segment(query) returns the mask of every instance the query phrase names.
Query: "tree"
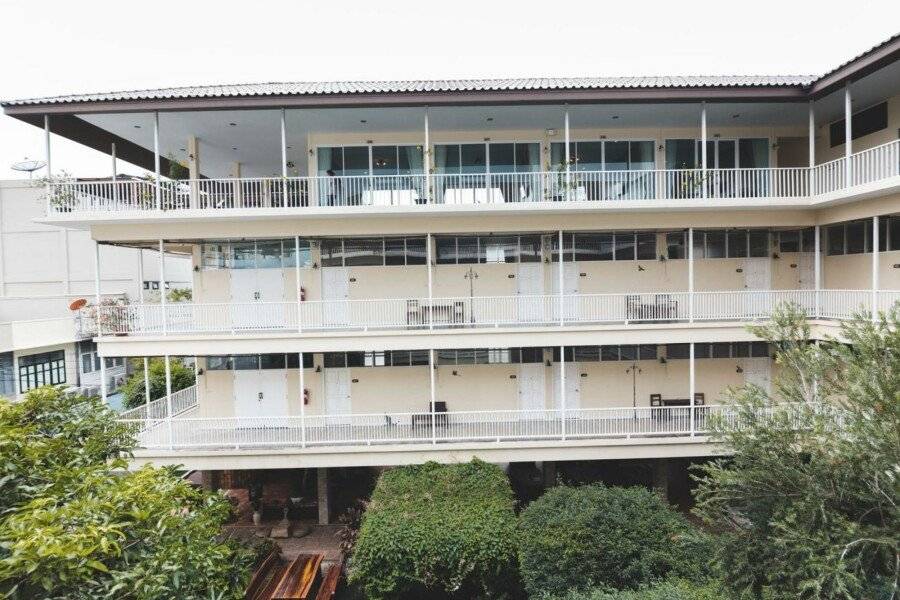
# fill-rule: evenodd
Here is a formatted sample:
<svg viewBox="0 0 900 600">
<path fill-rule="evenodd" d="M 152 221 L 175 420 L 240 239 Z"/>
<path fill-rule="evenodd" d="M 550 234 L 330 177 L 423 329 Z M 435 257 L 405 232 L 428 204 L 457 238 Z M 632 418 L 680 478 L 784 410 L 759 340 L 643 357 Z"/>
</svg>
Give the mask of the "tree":
<svg viewBox="0 0 900 600">
<path fill-rule="evenodd" d="M 666 505 L 657 494 L 643 488 L 607 487 L 599 484 L 577 487 L 557 486 L 532 503 L 520 514 L 520 537 L 519 562 L 522 579 L 530 598 L 545 594 L 562 594 L 570 590 L 600 587 L 611 589 L 636 588 L 671 575 L 702 579 L 707 576 L 704 566 L 708 552 L 707 536 L 693 529 L 684 517 Z"/>
<path fill-rule="evenodd" d="M 130 409 L 146 404 L 143 360 L 135 361 L 137 368 L 122 387 L 123 403 L 125 408 Z M 192 368 L 185 365 L 179 358 L 170 358 L 171 388 L 173 393 L 191 386 L 195 384 L 194 372 Z M 165 397 L 166 393 L 165 362 L 160 358 L 153 358 L 149 361 L 149 374 L 151 399 L 154 400 Z"/>
<path fill-rule="evenodd" d="M 513 494 L 507 477 L 499 467 L 475 460 L 470 463 L 447 465 L 432 463 L 389 470 L 380 477 L 362 521 L 362 525 L 350 561 L 350 583 L 362 587 L 367 598 L 374 600 L 392 598 L 502 598 L 514 594 L 516 589 L 516 523 Z"/>
<path fill-rule="evenodd" d="M 0 596 L 65 600 L 111 599 L 136 600 L 242 598 L 254 553 L 231 542 L 218 542 L 221 525 L 230 515 L 230 506 L 224 497 L 194 488 L 170 470 L 148 467 L 129 473 L 123 471 L 133 440 L 127 429 L 116 422 L 116 415 L 97 399 L 63 395 L 60 389 L 46 387 L 29 392 L 20 404 L 0 399 L 0 492 L 4 509 L 0 516 Z"/>
<path fill-rule="evenodd" d="M 841 325 L 841 340 L 810 344 L 810 329 L 799 310 L 790 306 L 777 310 L 770 324 L 751 328 L 754 334 L 776 345 L 779 376 L 775 382 L 775 398 L 753 385 L 733 391 L 731 398 L 742 428 L 727 428 L 723 422 L 714 423 L 715 434 L 734 457 L 710 463 L 700 469 L 697 514 L 723 532 L 717 555 L 731 594 L 780 599 L 824 599 L 897 598 L 900 557 L 900 517 L 898 513 L 900 449 L 900 319 L 897 309 L 874 322 L 864 315 Z M 795 403 L 778 411 L 776 398 Z"/>
</svg>

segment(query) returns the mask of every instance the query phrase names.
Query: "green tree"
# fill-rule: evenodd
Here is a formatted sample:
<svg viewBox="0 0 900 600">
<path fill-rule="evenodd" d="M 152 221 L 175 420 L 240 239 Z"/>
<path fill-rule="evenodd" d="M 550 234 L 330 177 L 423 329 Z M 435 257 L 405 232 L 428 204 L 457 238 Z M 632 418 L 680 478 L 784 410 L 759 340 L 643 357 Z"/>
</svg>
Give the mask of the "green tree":
<svg viewBox="0 0 900 600">
<path fill-rule="evenodd" d="M 696 530 L 655 493 L 643 488 L 606 487 L 600 484 L 577 487 L 559 486 L 550 490 L 527 507 L 520 516 L 519 566 L 526 590 L 532 598 L 544 594 L 562 594 L 570 590 L 597 587 L 615 589 L 635 588 L 674 575 L 704 580 L 708 574 L 705 567 L 710 546 L 706 535 Z"/>
<path fill-rule="evenodd" d="M 132 375 L 122 387 L 123 404 L 126 409 L 135 408 L 146 404 L 143 360 L 134 361 L 136 369 Z M 151 399 L 155 400 L 164 397 L 166 393 L 165 364 L 163 358 L 153 358 L 149 361 L 149 374 Z M 180 359 L 170 358 L 171 386 L 173 393 L 180 390 L 194 385 L 195 381 L 193 368 L 185 365 Z"/>
<path fill-rule="evenodd" d="M 797 308 L 789 306 L 777 311 L 769 325 L 754 327 L 752 333 L 776 345 L 779 368 L 773 397 L 755 385 L 733 390 L 731 400 L 743 427 L 731 429 L 721 422 L 715 424 L 715 434 L 734 457 L 713 462 L 700 469 L 697 514 L 723 532 L 717 558 L 732 596 L 769 597 L 776 599 L 852 599 L 897 598 L 900 557 L 900 482 L 900 320 L 896 309 L 874 322 L 864 315 L 841 326 L 840 340 L 810 344 L 810 330 Z M 788 409 L 777 410 L 777 398 L 795 403 Z"/>
<path fill-rule="evenodd" d="M 513 493 L 506 475 L 499 467 L 476 460 L 470 463 L 443 465 L 432 463 L 393 469 L 381 475 L 363 518 L 359 535 L 350 560 L 350 581 L 364 590 L 370 600 L 406 598 L 504 598 L 516 593 L 516 522 Z"/>
<path fill-rule="evenodd" d="M 225 497 L 198 490 L 177 476 L 173 470 L 146 467 L 131 473 L 123 471 L 133 440 L 127 429 L 115 422 L 116 415 L 95 398 L 65 396 L 59 389 L 46 387 L 29 392 L 20 404 L 0 399 L 0 489 L 3 511 L 0 515 L 0 596 L 21 599 L 42 598 L 60 600 L 116 599 L 135 600 L 242 598 L 254 553 L 231 542 L 217 542 L 221 526 L 231 513 Z"/>
</svg>

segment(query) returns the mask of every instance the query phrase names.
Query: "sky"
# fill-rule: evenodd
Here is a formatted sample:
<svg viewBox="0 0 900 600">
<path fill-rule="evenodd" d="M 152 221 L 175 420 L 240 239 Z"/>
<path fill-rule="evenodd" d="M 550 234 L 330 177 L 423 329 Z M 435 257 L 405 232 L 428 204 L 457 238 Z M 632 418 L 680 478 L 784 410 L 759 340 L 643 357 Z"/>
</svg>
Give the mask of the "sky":
<svg viewBox="0 0 900 600">
<path fill-rule="evenodd" d="M 236 1 L 228 0 L 84 1 L 0 0 L 0 95 L 1 99 L 185 85 L 285 81 L 428 79 L 463 77 L 772 74 L 821 74 L 895 34 L 900 23 L 900 2 L 888 0 L 834 0 L 662 1 L 625 2 L 571 0 L 567 2 L 464 0 L 443 3 L 404 0 Z M 9 169 L 13 162 L 45 156 L 42 131 L 0 114 L 0 180 L 28 176 Z M 54 169 L 83 177 L 109 175 L 110 157 L 55 136 L 52 143 Z M 140 173 L 138 168 L 122 163 L 119 172 Z"/>
</svg>

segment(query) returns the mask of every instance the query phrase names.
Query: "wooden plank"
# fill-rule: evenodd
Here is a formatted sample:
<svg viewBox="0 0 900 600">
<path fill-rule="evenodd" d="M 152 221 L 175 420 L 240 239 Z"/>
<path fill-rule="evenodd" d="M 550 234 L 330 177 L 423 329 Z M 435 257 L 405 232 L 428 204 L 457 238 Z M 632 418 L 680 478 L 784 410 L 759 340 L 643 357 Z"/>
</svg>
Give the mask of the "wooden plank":
<svg viewBox="0 0 900 600">
<path fill-rule="evenodd" d="M 331 600 L 335 593 L 339 582 L 342 570 L 341 562 L 338 562 L 330 567 L 317 593 L 315 600 Z"/>
<path fill-rule="evenodd" d="M 317 575 L 323 554 L 301 554 L 290 564 L 272 595 L 271 600 L 306 600 Z"/>
<path fill-rule="evenodd" d="M 247 588 L 245 596 L 246 600 L 256 600 L 262 588 L 265 587 L 265 583 L 270 579 L 270 572 L 279 565 L 279 553 L 273 550 L 264 560 L 256 570 L 253 575 Z"/>
<path fill-rule="evenodd" d="M 285 562 L 280 561 L 273 569 L 270 577 L 263 588 L 259 592 L 254 600 L 271 600 L 273 592 L 281 580 L 288 566 Z"/>
</svg>

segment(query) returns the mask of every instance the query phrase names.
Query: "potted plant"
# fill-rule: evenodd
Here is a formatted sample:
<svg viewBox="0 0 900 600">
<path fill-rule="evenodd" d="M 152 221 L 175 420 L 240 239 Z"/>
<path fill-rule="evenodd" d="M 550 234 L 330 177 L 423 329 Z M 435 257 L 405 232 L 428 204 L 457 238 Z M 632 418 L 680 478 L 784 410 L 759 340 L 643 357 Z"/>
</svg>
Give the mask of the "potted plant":
<svg viewBox="0 0 900 600">
<path fill-rule="evenodd" d="M 261 515 L 262 503 L 262 484 L 258 482 L 254 482 L 249 488 L 248 492 L 250 503 L 253 509 L 252 519 L 255 526 L 259 526 L 261 522 L 262 514 Z"/>
</svg>

